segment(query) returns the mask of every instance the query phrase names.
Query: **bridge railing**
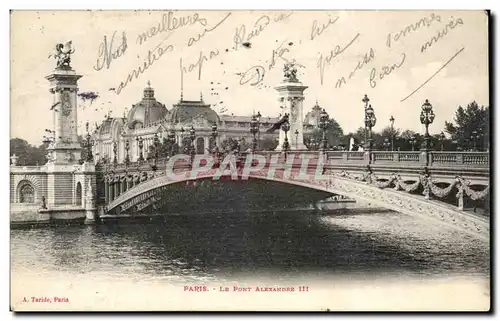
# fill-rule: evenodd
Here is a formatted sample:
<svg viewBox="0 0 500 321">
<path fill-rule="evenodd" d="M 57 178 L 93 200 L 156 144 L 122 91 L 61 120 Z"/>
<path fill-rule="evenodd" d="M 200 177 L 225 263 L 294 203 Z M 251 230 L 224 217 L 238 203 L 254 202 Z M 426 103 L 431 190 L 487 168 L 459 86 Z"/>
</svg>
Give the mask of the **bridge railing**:
<svg viewBox="0 0 500 321">
<path fill-rule="evenodd" d="M 427 166 L 432 167 L 447 167 L 468 168 L 472 167 L 483 168 L 489 168 L 489 152 L 451 152 L 431 151 L 427 153 L 420 151 L 373 151 L 369 152 L 365 151 L 328 151 L 324 152 L 307 150 L 309 151 L 287 151 L 288 159 L 293 155 L 315 155 L 317 158 L 325 156 L 328 165 L 361 165 L 368 164 L 385 166 L 404 167 L 410 166 L 411 167 Z M 165 166 L 170 161 L 166 158 L 156 160 L 150 160 L 144 161 L 141 163 L 132 163 L 127 166 L 123 163 L 115 165 L 111 164 L 107 164 L 101 165 L 102 170 L 121 172 L 131 170 L 151 170 L 155 165 L 160 168 Z M 258 154 L 265 156 L 268 162 L 273 155 L 280 155 L 279 162 L 284 162 L 284 151 L 259 151 Z M 244 162 L 248 153 L 240 153 L 240 161 Z M 296 158 L 295 163 L 300 162 L 300 158 Z M 39 167 L 30 166 L 31 170 Z M 22 167 L 26 171 L 28 167 Z M 17 167 L 21 171 L 20 167 Z"/>
<path fill-rule="evenodd" d="M 12 166 L 11 164 L 10 168 L 10 172 L 13 173 L 33 172 L 37 172 L 42 171 L 42 167 L 44 166 Z"/>
</svg>

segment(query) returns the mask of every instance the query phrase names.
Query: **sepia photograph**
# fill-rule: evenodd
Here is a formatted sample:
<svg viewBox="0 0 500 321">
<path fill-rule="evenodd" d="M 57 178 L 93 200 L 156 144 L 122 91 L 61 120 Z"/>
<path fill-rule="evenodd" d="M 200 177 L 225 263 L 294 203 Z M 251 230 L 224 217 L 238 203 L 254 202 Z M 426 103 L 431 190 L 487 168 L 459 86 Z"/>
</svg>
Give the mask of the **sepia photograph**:
<svg viewBox="0 0 500 321">
<path fill-rule="evenodd" d="M 10 166 L 10 310 L 14 312 L 64 311 L 187 312 L 199 311 L 304 312 L 488 312 L 491 308 L 491 150 L 490 121 L 491 13 L 486 10 L 10 10 Z"/>
</svg>

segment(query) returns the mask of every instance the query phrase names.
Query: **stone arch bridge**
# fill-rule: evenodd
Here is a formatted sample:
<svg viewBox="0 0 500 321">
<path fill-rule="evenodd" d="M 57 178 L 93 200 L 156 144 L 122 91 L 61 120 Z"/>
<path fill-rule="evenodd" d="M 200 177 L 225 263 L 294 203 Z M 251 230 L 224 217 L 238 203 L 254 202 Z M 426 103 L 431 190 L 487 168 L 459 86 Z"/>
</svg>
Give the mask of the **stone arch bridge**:
<svg viewBox="0 0 500 321">
<path fill-rule="evenodd" d="M 405 214 L 436 221 L 441 224 L 447 225 L 486 240 L 489 238 L 489 218 L 464 211 L 467 201 L 482 201 L 488 205 L 489 197 L 489 155 L 485 153 L 433 152 L 294 152 L 285 153 L 269 152 L 253 154 L 234 155 L 218 159 L 208 155 L 197 155 L 194 160 L 187 155 L 176 155 L 170 159 L 125 165 L 124 164 L 103 166 L 101 170 L 102 178 L 98 187 L 104 206 L 101 212 L 102 217 L 119 216 L 131 212 L 139 213 L 143 210 L 165 200 L 165 195 L 160 194 L 164 187 L 175 184 L 192 184 L 196 181 L 210 179 L 218 180 L 222 179 L 243 180 L 254 179 L 288 184 L 325 192 L 367 202 Z"/>
</svg>

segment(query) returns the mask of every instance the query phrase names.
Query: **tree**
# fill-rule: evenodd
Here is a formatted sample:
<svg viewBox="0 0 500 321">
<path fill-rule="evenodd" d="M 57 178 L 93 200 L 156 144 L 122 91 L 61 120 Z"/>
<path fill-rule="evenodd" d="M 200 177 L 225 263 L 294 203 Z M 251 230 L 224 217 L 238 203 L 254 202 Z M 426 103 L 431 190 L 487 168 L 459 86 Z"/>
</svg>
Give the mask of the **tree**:
<svg viewBox="0 0 500 321">
<path fill-rule="evenodd" d="M 397 145 L 398 139 L 400 134 L 399 129 L 392 128 L 391 126 L 387 126 L 379 133 L 376 132 L 372 134 L 373 144 L 373 148 L 383 150 L 385 150 L 384 143 L 386 139 L 387 139 L 390 144 L 392 139 L 394 143 L 394 150 L 398 151 L 397 150 Z M 392 146 L 389 146 L 389 151 L 391 147 Z"/>
<path fill-rule="evenodd" d="M 489 107 L 480 106 L 474 101 L 468 105 L 465 109 L 461 106 L 458 107 L 455 113 L 454 122 L 445 122 L 445 130 L 451 137 L 452 141 L 453 141 L 464 149 L 471 149 L 475 146 L 478 150 L 484 150 L 489 148 Z"/>
<path fill-rule="evenodd" d="M 241 151 L 245 151 L 244 147 L 246 147 L 242 145 L 242 142 L 232 138 L 227 138 L 220 143 L 220 147 L 219 147 L 221 151 L 230 152 L 237 150 L 239 144 L 239 150 Z"/>
<path fill-rule="evenodd" d="M 277 139 L 269 138 L 264 138 L 259 142 L 259 146 L 261 150 L 266 151 L 273 151 L 277 148 L 278 144 L 278 140 Z"/>
<path fill-rule="evenodd" d="M 414 150 L 417 151 L 421 148 L 423 143 L 423 139 L 422 135 L 411 130 L 405 130 L 401 132 L 400 136 L 395 139 L 395 150 L 407 151 L 411 151 L 412 150 L 412 146 L 410 142 L 411 138 L 414 137 L 415 139 Z"/>
<path fill-rule="evenodd" d="M 364 127 L 360 127 L 354 132 L 349 133 L 340 138 L 341 142 L 341 144 L 340 145 L 345 147 L 346 150 L 349 150 L 350 146 L 350 141 L 353 137 L 355 146 L 354 149 L 357 151 L 357 147 L 356 146 L 361 146 L 364 142 L 364 131 L 365 131 Z"/>
<path fill-rule="evenodd" d="M 344 143 L 342 139 L 343 135 L 343 131 L 341 127 L 336 120 L 332 118 L 329 121 L 327 129 L 325 134 L 328 146 L 334 146 L 339 145 Z M 313 138 L 317 142 L 322 142 L 323 136 L 323 130 L 319 128 L 315 128 L 311 134 L 306 138 L 305 136 L 304 138 L 306 142 Z M 289 135 L 294 133 L 288 133 Z"/>
</svg>

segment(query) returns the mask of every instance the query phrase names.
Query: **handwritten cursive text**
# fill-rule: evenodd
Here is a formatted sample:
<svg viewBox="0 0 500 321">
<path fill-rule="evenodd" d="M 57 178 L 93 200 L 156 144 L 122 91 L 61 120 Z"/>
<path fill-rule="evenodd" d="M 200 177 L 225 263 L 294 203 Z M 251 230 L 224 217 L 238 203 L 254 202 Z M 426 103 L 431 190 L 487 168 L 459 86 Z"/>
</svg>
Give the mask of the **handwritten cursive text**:
<svg viewBox="0 0 500 321">
<path fill-rule="evenodd" d="M 428 17 L 424 17 L 414 23 L 407 26 L 403 29 L 395 33 L 389 33 L 386 38 L 386 46 L 391 48 L 392 42 L 395 42 L 402 38 L 403 38 L 412 33 L 414 33 L 423 27 L 430 27 L 432 23 L 436 21 L 439 22 L 441 21 L 441 17 L 433 13 Z"/>
<path fill-rule="evenodd" d="M 358 33 L 353 37 L 349 43 L 342 47 L 338 45 L 333 49 L 329 51 L 331 52 L 326 56 L 323 56 L 323 54 L 320 54 L 320 55 L 317 62 L 317 68 L 319 68 L 321 85 L 323 85 L 324 73 L 326 65 L 330 65 L 332 60 L 341 54 L 349 47 L 359 38 L 360 34 Z"/>
<path fill-rule="evenodd" d="M 394 70 L 400 68 L 404 63 L 406 59 L 406 54 L 404 53 L 403 52 L 401 60 L 399 63 L 395 63 L 390 66 L 383 66 L 380 71 L 378 75 L 379 75 L 379 80 L 383 80 L 385 76 L 387 76 L 391 74 Z M 377 86 L 377 82 L 376 80 L 377 76 L 377 72 L 376 68 L 372 68 L 370 75 L 369 81 L 371 88 L 375 88 Z"/>
<path fill-rule="evenodd" d="M 183 61 L 181 57 L 180 61 L 181 71 L 182 74 L 191 72 L 196 68 L 198 71 L 198 80 L 200 80 L 202 75 L 202 70 L 204 62 L 208 61 L 218 56 L 219 54 L 219 50 L 217 49 L 214 51 L 211 50 L 207 58 L 203 52 L 204 51 L 200 51 L 198 59 L 194 64 L 190 64 L 187 68 L 183 65 Z"/>
<path fill-rule="evenodd" d="M 165 53 L 173 51 L 174 48 L 173 45 L 166 45 L 162 43 L 158 44 L 154 49 L 148 50 L 147 57 L 144 61 L 143 64 L 130 72 L 125 80 L 120 83 L 116 90 L 116 94 L 120 94 L 120 93 L 134 78 L 136 79 L 164 55 Z"/>
<path fill-rule="evenodd" d="M 239 76 L 241 76 L 240 81 L 240 85 L 243 85 L 248 83 L 251 82 L 250 84 L 251 86 L 255 86 L 262 82 L 264 78 L 265 72 L 265 68 L 262 66 L 257 65 L 259 66 L 254 66 L 249 69 L 244 73 Z"/>
<path fill-rule="evenodd" d="M 421 48 L 421 53 L 422 53 L 434 44 L 438 42 L 439 40 L 447 35 L 450 28 L 452 30 L 459 25 L 463 25 L 463 22 L 461 18 L 458 18 L 456 21 L 452 16 L 452 19 L 442 30 L 438 31 L 438 34 L 434 36 L 429 40 L 424 43 Z"/>
<path fill-rule="evenodd" d="M 264 31 L 271 21 L 270 17 L 266 15 L 263 15 L 256 20 L 252 28 L 247 35 L 246 25 L 240 25 L 236 30 L 236 32 L 233 38 L 234 43 L 235 47 L 235 50 L 238 50 L 239 46 L 244 43 L 248 42 L 253 38 L 259 35 L 263 31 Z"/>
<path fill-rule="evenodd" d="M 217 23 L 212 27 L 210 28 L 205 28 L 202 33 L 200 33 L 194 36 L 195 37 L 190 37 L 188 41 L 188 46 L 191 46 L 202 39 L 206 34 L 211 32 L 218 28 L 231 14 L 231 12 L 230 12 L 225 16 Z"/>
<path fill-rule="evenodd" d="M 322 25 L 318 27 L 318 24 L 317 20 L 314 20 L 313 23 L 310 38 L 310 40 L 314 40 L 316 37 L 321 35 L 325 30 L 336 22 L 339 18 L 340 17 L 336 17 L 333 19 L 330 17 L 326 24 L 320 24 Z"/>
<path fill-rule="evenodd" d="M 196 24 L 199 24 L 206 27 L 207 21 L 205 18 L 200 17 L 197 13 L 187 16 L 178 17 L 174 16 L 175 12 L 170 11 L 167 13 L 163 14 L 161 20 L 158 24 L 153 26 L 147 30 L 139 34 L 137 37 L 136 44 L 137 42 L 140 46 L 150 38 L 160 33 L 165 32 L 172 32 L 180 28 Z"/>
<path fill-rule="evenodd" d="M 103 40 L 99 47 L 98 60 L 97 58 L 96 64 L 93 68 L 94 70 L 99 71 L 106 66 L 106 69 L 109 69 L 113 60 L 118 58 L 122 56 L 126 51 L 128 47 L 127 42 L 126 32 L 124 30 L 122 33 L 122 37 L 120 45 L 115 48 L 114 45 L 115 36 L 117 32 L 116 30 L 113 34 L 109 43 L 106 34 Z"/>
</svg>

